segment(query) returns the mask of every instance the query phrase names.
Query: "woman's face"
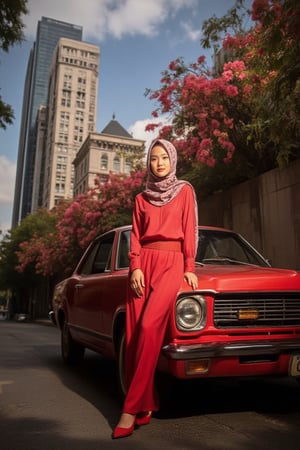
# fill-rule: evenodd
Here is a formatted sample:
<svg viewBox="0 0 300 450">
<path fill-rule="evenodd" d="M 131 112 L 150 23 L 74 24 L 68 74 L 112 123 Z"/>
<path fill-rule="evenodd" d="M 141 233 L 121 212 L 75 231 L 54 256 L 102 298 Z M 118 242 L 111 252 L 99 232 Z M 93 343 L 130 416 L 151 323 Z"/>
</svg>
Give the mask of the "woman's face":
<svg viewBox="0 0 300 450">
<path fill-rule="evenodd" d="M 150 158 L 150 167 L 152 172 L 155 176 L 163 178 L 163 177 L 167 176 L 170 172 L 170 159 L 168 154 L 164 147 L 158 144 L 153 147 L 151 151 Z"/>
</svg>

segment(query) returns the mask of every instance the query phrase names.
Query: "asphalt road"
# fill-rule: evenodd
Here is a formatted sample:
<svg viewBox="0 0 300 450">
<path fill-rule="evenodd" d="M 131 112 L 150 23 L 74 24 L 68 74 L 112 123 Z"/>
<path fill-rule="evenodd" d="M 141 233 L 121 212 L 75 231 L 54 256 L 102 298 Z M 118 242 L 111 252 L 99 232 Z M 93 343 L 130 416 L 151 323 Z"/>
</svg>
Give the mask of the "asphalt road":
<svg viewBox="0 0 300 450">
<path fill-rule="evenodd" d="M 62 364 L 60 357 L 60 335 L 56 328 L 35 323 L 0 322 L 0 450 L 108 450 L 117 448 L 123 450 L 146 450 L 150 449 L 185 450 L 300 450 L 300 386 L 294 380 L 286 379 L 269 380 L 265 379 L 219 380 L 204 382 L 167 382 L 173 388 L 163 395 L 161 409 L 148 425 L 136 430 L 132 436 L 119 440 L 111 440 L 111 432 L 118 418 L 121 406 L 115 385 L 115 365 L 89 351 L 82 366 L 70 369 Z"/>
</svg>

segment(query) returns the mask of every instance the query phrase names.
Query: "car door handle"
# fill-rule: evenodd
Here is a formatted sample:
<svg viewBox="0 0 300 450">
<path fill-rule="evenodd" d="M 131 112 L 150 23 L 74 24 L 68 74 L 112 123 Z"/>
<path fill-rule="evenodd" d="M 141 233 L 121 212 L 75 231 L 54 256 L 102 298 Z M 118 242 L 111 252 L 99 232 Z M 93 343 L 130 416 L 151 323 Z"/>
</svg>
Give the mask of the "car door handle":
<svg viewBox="0 0 300 450">
<path fill-rule="evenodd" d="M 84 285 L 82 284 L 75 284 L 75 289 L 79 289 L 84 287 Z"/>
</svg>

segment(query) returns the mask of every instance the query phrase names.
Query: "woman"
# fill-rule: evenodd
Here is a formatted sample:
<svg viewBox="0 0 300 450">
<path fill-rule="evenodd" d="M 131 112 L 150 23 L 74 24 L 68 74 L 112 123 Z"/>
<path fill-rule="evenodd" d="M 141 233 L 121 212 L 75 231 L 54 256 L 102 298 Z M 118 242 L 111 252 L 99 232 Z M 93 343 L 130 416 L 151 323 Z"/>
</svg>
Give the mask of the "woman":
<svg viewBox="0 0 300 450">
<path fill-rule="evenodd" d="M 128 388 L 121 417 L 112 435 L 114 439 L 128 436 L 133 433 L 135 425 L 144 425 L 150 422 L 152 412 L 159 409 L 159 400 L 154 387 L 154 375 L 172 305 L 184 278 L 193 289 L 197 288 L 198 281 L 195 272 L 195 256 L 197 241 L 197 207 L 194 190 L 190 184 L 176 177 L 177 154 L 174 146 L 166 140 L 155 139 L 149 149 L 147 160 L 148 177 L 145 191 L 137 195 L 134 209 L 129 258 L 130 263 L 128 295 L 126 308 L 126 380 Z"/>
</svg>

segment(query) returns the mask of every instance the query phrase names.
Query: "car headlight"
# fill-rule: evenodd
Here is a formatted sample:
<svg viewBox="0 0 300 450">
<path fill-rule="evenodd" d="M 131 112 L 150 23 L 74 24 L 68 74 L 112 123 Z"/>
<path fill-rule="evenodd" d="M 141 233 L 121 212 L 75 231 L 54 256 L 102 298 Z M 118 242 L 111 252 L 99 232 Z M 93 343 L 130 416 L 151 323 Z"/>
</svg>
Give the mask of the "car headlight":
<svg viewBox="0 0 300 450">
<path fill-rule="evenodd" d="M 193 296 L 186 296 L 178 299 L 176 307 L 176 322 L 178 329 L 185 331 L 201 330 L 205 326 L 206 322 L 207 309 L 206 304 L 205 298 L 199 295 Z"/>
</svg>

